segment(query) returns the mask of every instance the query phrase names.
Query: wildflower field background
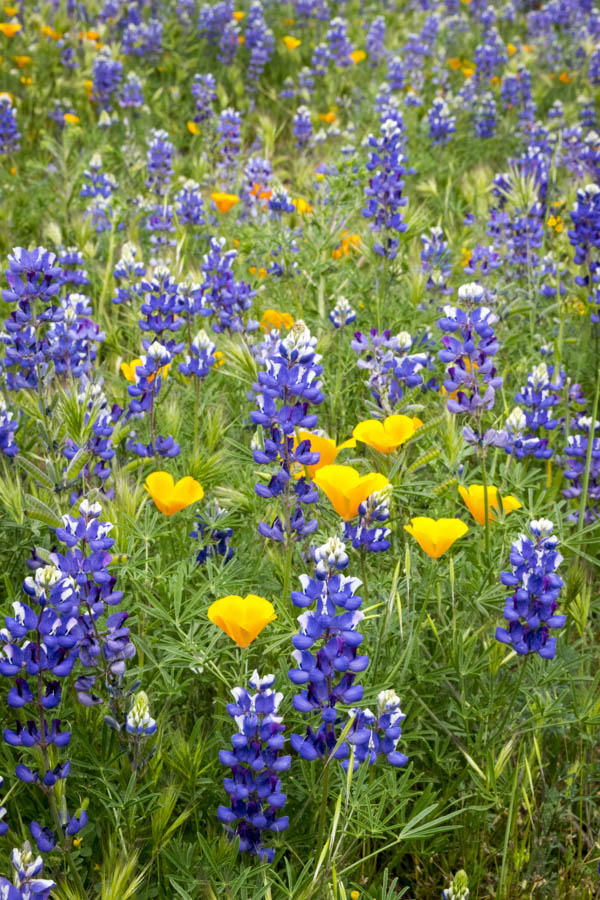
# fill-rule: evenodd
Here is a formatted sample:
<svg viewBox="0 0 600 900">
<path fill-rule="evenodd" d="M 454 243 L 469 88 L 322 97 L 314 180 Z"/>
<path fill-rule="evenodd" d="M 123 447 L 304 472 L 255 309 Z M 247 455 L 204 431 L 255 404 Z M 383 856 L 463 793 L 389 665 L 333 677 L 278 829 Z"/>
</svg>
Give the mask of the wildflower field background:
<svg viewBox="0 0 600 900">
<path fill-rule="evenodd" d="M 599 732 L 600 346 L 600 6 L 593 0 L 306 0 L 203 3 L 199 0 L 14 0 L 0 15 L 0 247 L 4 260 L 0 346 L 0 558 L 5 623 L 0 631 L 3 741 L 0 748 L 0 898 L 326 900 L 591 898 L 599 896 Z"/>
</svg>

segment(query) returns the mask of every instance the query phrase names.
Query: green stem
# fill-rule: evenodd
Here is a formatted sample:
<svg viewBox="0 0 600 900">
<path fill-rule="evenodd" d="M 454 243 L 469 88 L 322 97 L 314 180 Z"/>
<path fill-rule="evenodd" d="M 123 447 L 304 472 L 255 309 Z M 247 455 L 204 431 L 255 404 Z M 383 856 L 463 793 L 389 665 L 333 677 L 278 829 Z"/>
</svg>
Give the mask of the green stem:
<svg viewBox="0 0 600 900">
<path fill-rule="evenodd" d="M 600 393 L 600 367 L 598 367 L 596 378 L 596 384 L 588 441 L 584 477 L 581 497 L 579 509 L 578 530 L 580 536 L 584 527 L 584 519 L 590 476 L 590 472 L 596 420 Z"/>
<path fill-rule="evenodd" d="M 321 849 L 324 827 L 327 812 L 328 800 L 329 772 L 329 758 L 327 758 L 324 767 L 322 783 L 322 790 L 319 819 L 317 847 L 317 852 L 320 853 Z"/>
<path fill-rule="evenodd" d="M 113 221 L 110 236 L 106 268 L 100 297 L 98 307 L 98 316 L 100 321 L 102 322 L 104 317 L 104 306 L 110 280 L 112 275 L 115 241 L 115 226 Z"/>
<path fill-rule="evenodd" d="M 514 692 L 509 702 L 505 704 L 505 708 L 503 717 L 491 740 L 493 741 L 497 736 L 501 735 L 510 713 L 513 708 L 518 696 L 519 691 L 522 683 L 529 655 L 527 654 L 520 667 L 520 671 Z"/>
<path fill-rule="evenodd" d="M 193 452 L 193 461 L 196 462 L 198 455 L 199 423 L 200 388 L 200 379 L 196 376 L 194 379 L 194 429 Z"/>
<path fill-rule="evenodd" d="M 485 450 L 482 454 L 482 477 L 484 492 L 484 510 L 485 532 L 485 548 L 487 560 L 489 561 L 490 547 L 489 507 L 488 502 L 488 487 L 485 454 Z"/>
</svg>

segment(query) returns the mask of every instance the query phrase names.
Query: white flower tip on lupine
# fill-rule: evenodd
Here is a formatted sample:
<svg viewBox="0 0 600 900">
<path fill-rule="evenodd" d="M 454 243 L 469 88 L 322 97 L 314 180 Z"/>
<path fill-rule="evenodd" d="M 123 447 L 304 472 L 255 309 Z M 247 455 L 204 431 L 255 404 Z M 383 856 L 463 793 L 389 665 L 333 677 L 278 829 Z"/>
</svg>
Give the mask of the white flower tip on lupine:
<svg viewBox="0 0 600 900">
<path fill-rule="evenodd" d="M 538 520 L 532 520 L 530 523 L 530 531 L 535 535 L 541 537 L 548 537 L 552 532 L 554 528 L 554 522 L 543 518 Z"/>
<path fill-rule="evenodd" d="M 98 502 L 92 503 L 85 497 L 78 506 L 79 512 L 82 516 L 96 518 L 102 513 L 102 505 Z"/>
<path fill-rule="evenodd" d="M 412 337 L 410 333 L 406 331 L 402 331 L 397 334 L 395 339 L 398 345 L 398 348 L 404 350 L 410 349 L 412 345 L 413 341 Z"/>
<path fill-rule="evenodd" d="M 166 352 L 165 348 L 157 341 L 153 341 L 149 347 L 147 351 L 147 355 L 154 360 L 158 361 L 162 359 Z"/>
<path fill-rule="evenodd" d="M 194 348 L 198 350 L 207 349 L 214 345 L 206 331 L 204 329 L 200 329 L 194 338 L 192 342 Z"/>
<path fill-rule="evenodd" d="M 123 246 L 121 250 L 121 256 L 120 258 L 122 263 L 129 265 L 134 263 L 137 253 L 137 249 L 136 245 L 131 242 L 126 242 Z"/>
<path fill-rule="evenodd" d="M 531 375 L 531 380 L 534 387 L 539 387 L 540 385 L 548 383 L 549 379 L 548 368 L 546 362 L 542 362 L 533 368 Z"/>
<path fill-rule="evenodd" d="M 393 688 L 380 691 L 377 696 L 378 715 L 383 713 L 398 709 L 400 705 L 400 699 Z"/>
<path fill-rule="evenodd" d="M 251 678 L 249 680 L 249 684 L 252 689 L 258 691 L 270 688 L 275 683 L 275 674 L 269 674 L 260 677 L 257 669 L 255 669 L 252 674 Z"/>
<path fill-rule="evenodd" d="M 521 408 L 517 405 L 506 419 L 506 427 L 514 434 L 523 432 L 527 426 L 526 418 Z"/>
<path fill-rule="evenodd" d="M 484 296 L 484 288 L 476 282 L 472 282 L 460 286 L 458 290 L 458 296 L 461 301 L 472 302 L 477 302 Z"/>
</svg>

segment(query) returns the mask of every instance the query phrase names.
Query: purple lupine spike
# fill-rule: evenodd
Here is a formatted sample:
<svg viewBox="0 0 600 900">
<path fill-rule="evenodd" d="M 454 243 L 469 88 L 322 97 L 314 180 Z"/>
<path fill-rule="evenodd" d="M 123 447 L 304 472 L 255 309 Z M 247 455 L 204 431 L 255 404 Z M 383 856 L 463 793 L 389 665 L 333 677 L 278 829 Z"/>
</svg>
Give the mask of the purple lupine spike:
<svg viewBox="0 0 600 900">
<path fill-rule="evenodd" d="M 239 851 L 257 855 L 263 861 L 272 862 L 275 854 L 274 848 L 265 846 L 264 841 L 267 832 L 280 833 L 289 827 L 288 817 L 279 815 L 286 802 L 286 796 L 282 791 L 280 774 L 288 770 L 291 763 L 290 755 L 283 755 L 285 725 L 277 714 L 283 695 L 273 690 L 275 675 L 268 675 L 261 678 L 255 670 L 248 684 L 255 694 L 240 686 L 231 690 L 235 701 L 227 706 L 228 713 L 236 722 L 239 731 L 232 736 L 232 751 L 219 751 L 219 759 L 222 764 L 231 768 L 231 777 L 225 778 L 224 787 L 231 797 L 231 806 L 218 806 L 217 815 L 232 839 L 239 838 Z"/>
<path fill-rule="evenodd" d="M 550 629 L 562 628 L 566 622 L 566 616 L 557 613 L 558 597 L 564 582 L 556 572 L 562 560 L 562 556 L 557 550 L 558 538 L 552 534 L 554 526 L 548 519 L 530 521 L 531 537 L 523 534 L 512 544 L 510 556 L 513 572 L 501 572 L 501 580 L 503 584 L 515 589 L 515 593 L 506 598 L 504 616 L 508 623 L 508 628 L 498 627 L 496 631 L 496 640 L 513 646 L 516 652 L 523 655 L 536 652 L 543 658 L 550 659 L 554 657 L 556 648 L 556 637 L 550 637 Z"/>
</svg>

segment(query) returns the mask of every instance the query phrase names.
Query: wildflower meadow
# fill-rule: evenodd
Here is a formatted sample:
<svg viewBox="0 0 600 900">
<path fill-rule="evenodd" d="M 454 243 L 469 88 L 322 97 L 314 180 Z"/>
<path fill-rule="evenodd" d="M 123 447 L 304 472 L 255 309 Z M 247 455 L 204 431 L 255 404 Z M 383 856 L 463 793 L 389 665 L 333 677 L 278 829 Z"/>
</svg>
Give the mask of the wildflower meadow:
<svg viewBox="0 0 600 900">
<path fill-rule="evenodd" d="M 600 3 L 589 0 L 7 0 L 0 8 L 0 561 L 2 590 L 0 631 L 0 900 L 590 900 L 600 897 L 600 409 Z"/>
</svg>

